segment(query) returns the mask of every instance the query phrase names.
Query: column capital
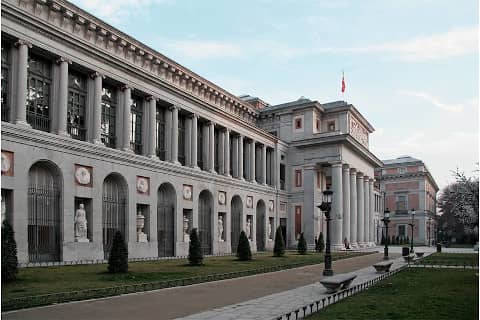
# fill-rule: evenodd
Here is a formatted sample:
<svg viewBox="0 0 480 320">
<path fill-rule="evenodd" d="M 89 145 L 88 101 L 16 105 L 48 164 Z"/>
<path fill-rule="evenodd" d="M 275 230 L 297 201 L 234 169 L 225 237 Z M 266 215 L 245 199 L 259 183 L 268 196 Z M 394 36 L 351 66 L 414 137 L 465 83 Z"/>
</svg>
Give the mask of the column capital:
<svg viewBox="0 0 480 320">
<path fill-rule="evenodd" d="M 72 65 L 72 61 L 66 57 L 60 56 L 62 57 L 57 58 L 55 62 L 58 64 L 62 64 L 60 63 L 65 62 L 70 65 L 71 63 Z"/>
<path fill-rule="evenodd" d="M 188 115 L 188 117 L 193 119 L 194 118 L 198 119 L 199 117 L 199 115 L 195 113 L 192 113 Z"/>
<path fill-rule="evenodd" d="M 370 184 L 373 184 L 375 179 L 374 178 L 370 178 L 369 181 Z"/>
<path fill-rule="evenodd" d="M 370 178 L 369 176 L 364 175 L 364 177 L 363 177 L 366 183 L 367 182 L 368 182 Z"/>
<path fill-rule="evenodd" d="M 349 172 L 350 168 L 349 164 L 343 164 L 343 170 L 347 172 L 348 170 Z"/>
<path fill-rule="evenodd" d="M 363 172 L 357 171 L 357 179 L 363 179 L 363 174 L 364 176 Z"/>
<path fill-rule="evenodd" d="M 91 73 L 90 72 L 89 77 L 92 79 L 96 79 L 94 78 L 101 77 L 103 79 L 105 79 L 105 76 L 102 74 L 96 71 Z"/>
<path fill-rule="evenodd" d="M 148 96 L 145 98 L 147 102 L 148 100 L 149 102 L 153 100 L 154 101 L 156 102 L 158 99 L 152 95 L 149 96 Z"/>
<path fill-rule="evenodd" d="M 167 108 L 171 111 L 173 111 L 175 109 L 179 111 L 180 109 L 181 108 L 177 105 L 172 105 Z"/>
<path fill-rule="evenodd" d="M 304 171 L 309 170 L 317 170 L 317 166 L 314 164 L 308 164 L 302 167 L 302 168 Z"/>
<path fill-rule="evenodd" d="M 224 127 L 223 130 L 225 133 L 230 133 L 231 129 L 227 127 Z"/>
<path fill-rule="evenodd" d="M 206 122 L 206 125 L 209 126 L 215 126 L 215 122 L 211 120 L 210 120 Z"/>
<path fill-rule="evenodd" d="M 18 39 L 14 44 L 14 46 L 18 48 L 18 47 L 22 45 L 26 45 L 28 48 L 32 48 L 32 43 L 26 40 L 22 39 Z"/>
<path fill-rule="evenodd" d="M 132 87 L 126 84 L 122 84 L 124 85 L 120 85 L 119 88 L 121 91 L 124 91 L 129 89 L 130 91 L 132 88 Z"/>
<path fill-rule="evenodd" d="M 357 169 L 355 168 L 350 168 L 350 174 L 353 175 L 357 175 Z"/>
<path fill-rule="evenodd" d="M 343 167 L 343 163 L 340 161 L 336 162 L 332 162 L 330 163 L 332 167 Z"/>
</svg>

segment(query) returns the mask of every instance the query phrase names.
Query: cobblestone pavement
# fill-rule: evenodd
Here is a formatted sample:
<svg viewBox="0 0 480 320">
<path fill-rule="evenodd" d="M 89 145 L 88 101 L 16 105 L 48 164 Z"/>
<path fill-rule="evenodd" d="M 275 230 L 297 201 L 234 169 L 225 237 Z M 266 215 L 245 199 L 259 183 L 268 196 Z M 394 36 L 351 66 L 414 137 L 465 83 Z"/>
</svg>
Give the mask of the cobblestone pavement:
<svg viewBox="0 0 480 320">
<path fill-rule="evenodd" d="M 69 303 L 2 313 L 2 319 L 46 319 L 50 320 L 111 319 L 119 320 L 142 319 L 172 319 L 186 316 L 226 306 L 233 305 L 259 298 L 305 286 L 317 282 L 322 278 L 323 264 L 270 273 L 187 286 L 130 294 L 107 298 Z M 382 260 L 383 252 L 370 255 L 345 259 L 333 262 L 333 267 L 336 273 L 350 272 L 368 267 L 377 262 Z M 270 304 L 272 312 L 275 308 L 271 300 Z M 392 254 L 392 256 L 401 256 L 398 254 Z M 383 250 L 377 247 L 376 251 Z M 313 287 L 314 292 L 319 291 Z"/>
</svg>

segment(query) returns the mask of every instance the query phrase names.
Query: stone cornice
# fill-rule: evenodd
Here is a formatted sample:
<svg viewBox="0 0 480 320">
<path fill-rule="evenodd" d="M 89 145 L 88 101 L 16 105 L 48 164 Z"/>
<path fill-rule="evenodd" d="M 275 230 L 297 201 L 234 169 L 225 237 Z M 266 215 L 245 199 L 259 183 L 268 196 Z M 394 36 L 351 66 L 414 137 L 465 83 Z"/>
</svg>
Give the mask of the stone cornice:
<svg viewBox="0 0 480 320">
<path fill-rule="evenodd" d="M 2 4 L 2 11 L 8 8 L 27 13 L 31 17 L 41 20 L 45 23 L 55 27 L 70 36 L 87 42 L 98 50 L 103 51 L 135 66 L 143 72 L 154 76 L 184 92 L 238 117 L 245 121 L 254 124 L 258 116 L 258 111 L 247 103 L 237 97 L 163 55 L 111 26 L 65 0 L 4 0 Z"/>
<path fill-rule="evenodd" d="M 400 179 L 417 178 L 428 178 L 433 185 L 437 193 L 439 189 L 438 186 L 429 171 L 424 171 L 422 172 L 418 172 L 399 174 L 384 174 L 380 176 L 379 175 L 379 180 L 384 181 L 392 181 Z"/>
<path fill-rule="evenodd" d="M 1 134 L 2 136 L 2 142 L 20 143 L 42 148 L 84 157 L 88 157 L 100 161 L 104 161 L 126 165 L 133 167 L 155 171 L 166 174 L 183 176 L 187 179 L 197 179 L 200 181 L 207 181 L 225 186 L 232 186 L 254 192 L 273 194 L 277 194 L 277 189 L 267 186 L 254 184 L 218 174 L 213 174 L 203 171 L 185 166 L 176 165 L 166 161 L 162 161 L 155 159 L 116 149 L 109 148 L 88 142 L 80 141 L 50 133 L 36 130 L 26 127 L 19 126 L 6 122 L 2 122 Z"/>
</svg>

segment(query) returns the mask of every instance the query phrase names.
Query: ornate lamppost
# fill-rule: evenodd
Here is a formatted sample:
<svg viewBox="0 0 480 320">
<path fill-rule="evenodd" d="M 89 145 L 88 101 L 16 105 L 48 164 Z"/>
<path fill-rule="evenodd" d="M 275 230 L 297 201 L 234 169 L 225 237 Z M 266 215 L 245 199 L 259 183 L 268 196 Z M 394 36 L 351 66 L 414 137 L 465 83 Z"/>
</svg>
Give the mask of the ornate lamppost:
<svg viewBox="0 0 480 320">
<path fill-rule="evenodd" d="M 388 225 L 390 221 L 389 214 L 390 216 L 390 212 L 388 208 L 386 208 L 386 210 L 384 212 L 384 218 L 381 220 L 384 222 L 385 226 L 385 236 L 384 241 L 385 245 L 384 250 L 384 260 L 389 260 L 388 251 L 388 240 L 387 242 L 388 236 Z"/>
<path fill-rule="evenodd" d="M 414 208 L 412 208 L 411 211 L 411 222 L 408 224 L 411 228 L 411 244 L 410 253 L 414 253 L 413 244 L 413 229 L 415 225 L 414 220 L 415 213 L 416 213 Z"/>
<path fill-rule="evenodd" d="M 330 224 L 331 218 L 330 214 L 332 201 L 333 192 L 327 188 L 323 193 L 323 197 L 321 205 L 317 206 L 320 210 L 324 212 L 326 219 L 326 247 L 324 261 L 325 266 L 323 273 L 324 276 L 333 276 L 332 264 L 332 260 L 330 246 Z"/>
</svg>

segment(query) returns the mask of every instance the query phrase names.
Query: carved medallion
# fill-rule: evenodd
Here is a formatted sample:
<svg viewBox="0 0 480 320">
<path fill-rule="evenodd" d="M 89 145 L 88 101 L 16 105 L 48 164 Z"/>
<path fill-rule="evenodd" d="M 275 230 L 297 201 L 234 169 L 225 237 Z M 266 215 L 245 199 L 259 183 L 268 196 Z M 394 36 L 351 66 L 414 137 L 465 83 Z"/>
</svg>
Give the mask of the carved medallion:
<svg viewBox="0 0 480 320">
<path fill-rule="evenodd" d="M 190 185 L 183 185 L 183 198 L 186 200 L 192 200 L 192 188 L 194 188 Z"/>
<path fill-rule="evenodd" d="M 218 202 L 220 205 L 224 205 L 226 201 L 226 193 L 223 191 L 219 191 L 218 198 Z"/>
<path fill-rule="evenodd" d="M 272 212 L 274 211 L 274 202 L 273 200 L 269 200 L 269 204 L 268 208 L 269 206 L 269 211 Z"/>
<path fill-rule="evenodd" d="M 9 155 L 5 152 L 2 152 L 1 155 L 1 170 L 2 174 L 6 173 L 7 172 L 11 169 L 11 163 Z"/>
<path fill-rule="evenodd" d="M 91 176 L 89 168 L 81 166 L 77 166 L 75 170 L 75 178 L 77 183 L 81 185 L 87 185 L 91 183 Z"/>
<path fill-rule="evenodd" d="M 251 196 L 247 196 L 246 200 L 246 204 L 247 208 L 252 208 L 253 206 L 253 197 Z"/>
<path fill-rule="evenodd" d="M 137 180 L 136 185 L 138 193 L 144 194 L 148 194 L 149 192 L 149 178 L 140 176 L 137 176 Z"/>
</svg>

